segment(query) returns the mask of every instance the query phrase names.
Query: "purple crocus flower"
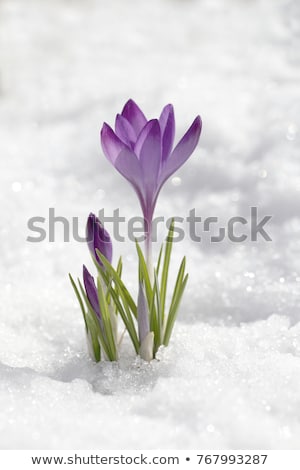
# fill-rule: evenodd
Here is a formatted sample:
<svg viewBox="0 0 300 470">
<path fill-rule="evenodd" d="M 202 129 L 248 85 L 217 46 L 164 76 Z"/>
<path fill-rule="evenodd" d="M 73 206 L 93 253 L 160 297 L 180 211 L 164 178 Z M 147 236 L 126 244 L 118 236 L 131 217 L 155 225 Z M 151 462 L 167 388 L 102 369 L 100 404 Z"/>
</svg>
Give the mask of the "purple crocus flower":
<svg viewBox="0 0 300 470">
<path fill-rule="evenodd" d="M 96 251 L 97 248 L 105 257 L 111 264 L 112 258 L 112 243 L 110 237 L 108 233 L 104 228 L 99 219 L 91 212 L 87 220 L 86 231 L 86 237 L 89 249 L 92 255 L 96 260 L 100 266 L 104 266 L 103 265 Z"/>
<path fill-rule="evenodd" d="M 108 124 L 104 123 L 101 132 L 101 141 L 104 154 L 117 170 L 131 183 L 137 194 L 142 208 L 145 222 L 145 231 L 148 237 L 148 248 L 150 243 L 151 233 L 151 224 L 158 195 L 164 183 L 176 170 L 180 168 L 191 155 L 195 149 L 199 139 L 202 125 L 200 116 L 197 116 L 188 130 L 173 150 L 175 130 L 174 110 L 171 104 L 166 105 L 163 109 L 159 119 L 147 120 L 144 114 L 134 101 L 130 99 L 125 105 L 121 113 L 116 116 L 114 131 Z"/>
</svg>

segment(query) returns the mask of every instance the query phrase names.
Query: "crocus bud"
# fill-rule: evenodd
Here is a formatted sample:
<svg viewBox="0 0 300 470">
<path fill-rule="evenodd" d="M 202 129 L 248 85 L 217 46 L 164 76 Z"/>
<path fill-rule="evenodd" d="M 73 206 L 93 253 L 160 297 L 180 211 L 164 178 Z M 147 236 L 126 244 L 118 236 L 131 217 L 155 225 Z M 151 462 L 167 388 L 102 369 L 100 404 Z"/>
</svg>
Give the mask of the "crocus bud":
<svg viewBox="0 0 300 470">
<path fill-rule="evenodd" d="M 154 333 L 153 332 L 149 332 L 146 336 L 141 343 L 139 354 L 141 358 L 145 361 L 150 362 L 153 358 L 154 335 Z"/>
<path fill-rule="evenodd" d="M 97 290 L 93 276 L 91 275 L 85 265 L 83 265 L 83 277 L 84 285 L 87 297 L 92 308 L 96 315 L 99 320 L 101 327 L 102 325 L 102 316 L 100 310 Z"/>
<path fill-rule="evenodd" d="M 110 237 L 108 233 L 104 228 L 99 219 L 92 213 L 88 217 L 86 228 L 86 237 L 89 249 L 91 253 L 92 257 L 94 257 L 99 265 L 102 267 L 103 265 L 97 254 L 96 250 L 99 250 L 111 264 L 112 258 L 112 243 Z"/>
</svg>

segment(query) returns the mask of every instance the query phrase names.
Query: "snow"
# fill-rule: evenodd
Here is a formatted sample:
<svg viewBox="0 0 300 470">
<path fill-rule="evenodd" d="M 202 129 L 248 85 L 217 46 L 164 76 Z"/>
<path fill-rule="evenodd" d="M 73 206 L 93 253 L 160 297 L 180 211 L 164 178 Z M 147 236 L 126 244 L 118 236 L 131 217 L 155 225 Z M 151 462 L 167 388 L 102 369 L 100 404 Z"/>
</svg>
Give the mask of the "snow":
<svg viewBox="0 0 300 470">
<path fill-rule="evenodd" d="M 296 0 L 197 0 L 68 1 L 2 0 L 0 7 L 0 170 L 1 186 L 0 269 L 1 291 L 0 335 L 0 446 L 4 449 L 92 449 L 266 448 L 270 449 L 299 448 L 300 422 L 300 163 L 299 159 L 300 105 L 300 3 Z M 106 161 L 99 147 L 99 129 L 104 120 L 111 123 L 129 96 L 135 99 L 149 116 L 158 116 L 163 105 L 171 101 L 175 106 L 178 139 L 199 112 L 204 124 L 200 146 L 186 166 L 165 185 L 155 215 L 186 217 L 190 208 L 203 218 L 217 215 L 223 225 L 233 216 L 249 217 L 251 207 L 258 206 L 259 217 L 273 215 L 267 227 L 272 241 L 210 243 L 208 234 L 201 231 L 202 242 L 193 242 L 188 238 L 174 246 L 173 266 L 187 253 L 190 279 L 171 344 L 160 352 L 157 360 L 147 364 L 135 357 L 126 339 L 120 364 L 94 364 L 88 357 L 81 314 L 69 284 L 68 271 L 80 276 L 82 264 L 90 259 L 85 243 L 63 242 L 62 229 L 57 229 L 55 242 L 29 243 L 28 218 L 35 216 L 48 218 L 49 208 L 54 207 L 57 216 L 78 217 L 82 234 L 88 213 L 103 208 L 108 216 L 119 206 L 121 215 L 141 215 L 133 190 Z M 128 285 L 136 292 L 135 248 L 129 240 L 114 243 L 115 259 L 122 252 Z"/>
</svg>

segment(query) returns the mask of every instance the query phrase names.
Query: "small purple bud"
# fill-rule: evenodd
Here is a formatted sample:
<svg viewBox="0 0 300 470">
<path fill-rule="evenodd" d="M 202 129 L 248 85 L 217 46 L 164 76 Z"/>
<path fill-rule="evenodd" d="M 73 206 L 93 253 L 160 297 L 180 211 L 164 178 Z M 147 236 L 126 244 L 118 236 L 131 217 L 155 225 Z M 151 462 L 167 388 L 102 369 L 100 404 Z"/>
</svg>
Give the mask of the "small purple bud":
<svg viewBox="0 0 300 470">
<path fill-rule="evenodd" d="M 85 265 L 83 265 L 83 279 L 87 297 L 94 312 L 99 320 L 101 327 L 102 325 L 102 316 L 100 310 L 97 290 L 93 276 L 91 275 Z"/>
<path fill-rule="evenodd" d="M 100 251 L 111 264 L 112 258 L 112 243 L 110 237 L 108 233 L 104 228 L 99 219 L 92 213 L 88 217 L 86 228 L 86 237 L 88 245 L 90 251 L 92 256 L 96 259 L 97 263 L 102 267 L 103 265 L 98 256 L 96 252 L 96 249 Z"/>
</svg>

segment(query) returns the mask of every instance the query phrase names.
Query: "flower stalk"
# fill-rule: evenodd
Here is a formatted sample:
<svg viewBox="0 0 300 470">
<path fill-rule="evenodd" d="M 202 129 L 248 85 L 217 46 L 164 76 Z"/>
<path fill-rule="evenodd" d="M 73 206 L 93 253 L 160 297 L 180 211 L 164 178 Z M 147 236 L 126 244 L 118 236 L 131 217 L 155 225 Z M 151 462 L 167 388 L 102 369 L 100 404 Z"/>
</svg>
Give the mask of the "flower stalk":
<svg viewBox="0 0 300 470">
<path fill-rule="evenodd" d="M 144 219 L 144 223 L 145 241 L 145 254 L 146 262 L 149 274 L 151 281 L 153 281 L 153 269 L 152 248 L 152 220 L 153 219 L 149 220 Z"/>
</svg>

